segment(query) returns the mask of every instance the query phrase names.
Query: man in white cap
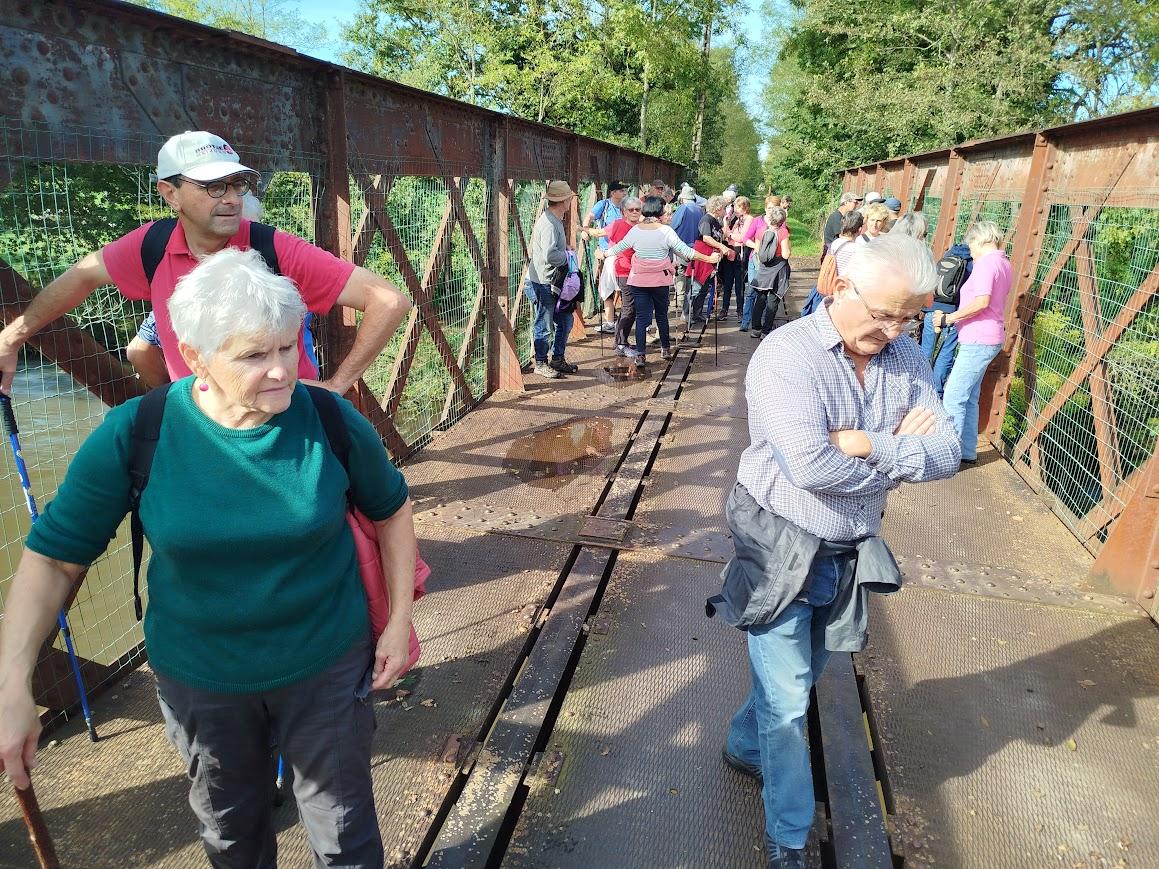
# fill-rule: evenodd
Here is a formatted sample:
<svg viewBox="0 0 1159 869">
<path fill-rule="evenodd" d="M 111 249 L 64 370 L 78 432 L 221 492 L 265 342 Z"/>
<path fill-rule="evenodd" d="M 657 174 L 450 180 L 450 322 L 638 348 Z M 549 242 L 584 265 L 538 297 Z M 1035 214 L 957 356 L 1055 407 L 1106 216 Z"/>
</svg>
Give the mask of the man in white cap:
<svg viewBox="0 0 1159 869">
<path fill-rule="evenodd" d="M 157 333 L 171 380 L 191 374 L 178 349 L 177 338 L 171 326 L 167 303 L 178 281 L 203 258 L 227 247 L 251 248 L 251 227 L 262 227 L 242 217 L 243 198 L 258 185 L 259 173 L 242 164 L 238 155 L 224 139 L 205 131 L 190 131 L 171 137 L 158 152 L 157 191 L 177 214 L 174 224 L 147 224 L 89 254 L 41 290 L 25 310 L 0 333 L 0 391 L 10 392 L 20 347 L 47 324 L 76 307 L 100 286 L 112 284 L 128 299 L 151 301 L 156 319 Z M 324 314 L 337 304 L 364 312 L 350 351 L 321 385 L 342 394 L 355 384 L 388 341 L 411 306 L 406 297 L 387 280 L 288 233 L 273 230 L 268 240 L 281 273 L 295 282 L 310 312 Z M 299 378 L 315 381 L 319 374 L 299 339 Z M 147 237 L 156 242 L 159 229 L 164 236 L 149 276 L 143 251 Z"/>
<path fill-rule="evenodd" d="M 566 361 L 565 350 L 572 324 L 574 304 L 566 303 L 560 304 L 554 288 L 560 286 L 563 280 L 556 280 L 569 269 L 568 250 L 563 220 L 575 195 L 566 181 L 554 180 L 548 183 L 545 193 L 547 206 L 537 220 L 531 234 L 525 293 L 531 303 L 534 359 L 534 373 L 547 379 L 555 379 L 562 375 L 578 372 L 578 366 Z"/>
</svg>

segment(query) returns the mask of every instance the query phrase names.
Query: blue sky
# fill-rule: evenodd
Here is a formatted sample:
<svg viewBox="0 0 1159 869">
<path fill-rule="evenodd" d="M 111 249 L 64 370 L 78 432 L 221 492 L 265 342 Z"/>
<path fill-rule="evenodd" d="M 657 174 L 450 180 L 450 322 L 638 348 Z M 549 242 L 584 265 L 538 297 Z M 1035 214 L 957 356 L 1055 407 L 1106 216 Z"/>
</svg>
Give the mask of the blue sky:
<svg viewBox="0 0 1159 869">
<path fill-rule="evenodd" d="M 297 0 L 298 9 L 305 20 L 325 26 L 333 43 L 328 48 L 314 53 L 325 60 L 339 62 L 337 55 L 342 50 L 338 42 L 343 25 L 351 21 L 362 5 L 361 0 Z M 760 94 L 769 73 L 769 62 L 758 61 L 752 64 L 752 68 L 742 81 L 742 98 L 751 113 L 755 115 L 760 111 Z M 768 45 L 768 39 L 762 35 L 767 29 L 767 19 L 761 10 L 762 0 L 750 0 L 751 8 L 744 17 L 743 25 L 751 45 L 756 49 L 754 53 L 758 58 L 762 56 L 761 49 Z"/>
</svg>

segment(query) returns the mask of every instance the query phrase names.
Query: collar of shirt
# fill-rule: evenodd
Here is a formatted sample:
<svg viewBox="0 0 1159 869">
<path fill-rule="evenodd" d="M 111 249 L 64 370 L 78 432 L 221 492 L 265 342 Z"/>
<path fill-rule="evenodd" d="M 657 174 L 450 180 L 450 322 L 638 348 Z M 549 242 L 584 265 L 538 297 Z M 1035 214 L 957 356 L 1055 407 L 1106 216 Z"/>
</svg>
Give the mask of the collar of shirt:
<svg viewBox="0 0 1159 869">
<path fill-rule="evenodd" d="M 170 236 L 165 250 L 166 254 L 177 255 L 183 255 L 197 261 L 201 258 L 193 254 L 188 245 L 182 222 L 179 218 Z M 240 223 L 238 232 L 232 236 L 226 246 L 239 248 L 248 247 L 248 228 L 250 221 L 243 218 Z"/>
</svg>

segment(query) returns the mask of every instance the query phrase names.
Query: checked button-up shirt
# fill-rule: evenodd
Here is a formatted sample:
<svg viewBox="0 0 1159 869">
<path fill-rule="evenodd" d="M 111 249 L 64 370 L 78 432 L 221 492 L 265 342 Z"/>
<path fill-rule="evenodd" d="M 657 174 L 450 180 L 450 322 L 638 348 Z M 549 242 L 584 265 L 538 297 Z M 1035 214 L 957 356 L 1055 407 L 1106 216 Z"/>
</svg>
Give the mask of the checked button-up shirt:
<svg viewBox="0 0 1159 869">
<path fill-rule="evenodd" d="M 903 482 L 915 483 L 950 477 L 958 470 L 961 454 L 959 439 L 934 387 L 930 366 L 913 340 L 907 336 L 897 337 L 867 363 L 862 387 L 825 305 L 815 312 L 781 328 L 764 340 L 750 361 L 745 380 L 751 445 L 741 455 L 737 478 L 761 506 L 824 540 L 848 541 L 878 534 L 887 494 Z M 866 431 L 874 449 L 867 459 L 847 456 L 830 443 L 829 432 L 850 429 Z M 906 414 L 918 405 L 932 409 L 938 419 L 935 433 L 923 436 L 892 434 Z"/>
</svg>

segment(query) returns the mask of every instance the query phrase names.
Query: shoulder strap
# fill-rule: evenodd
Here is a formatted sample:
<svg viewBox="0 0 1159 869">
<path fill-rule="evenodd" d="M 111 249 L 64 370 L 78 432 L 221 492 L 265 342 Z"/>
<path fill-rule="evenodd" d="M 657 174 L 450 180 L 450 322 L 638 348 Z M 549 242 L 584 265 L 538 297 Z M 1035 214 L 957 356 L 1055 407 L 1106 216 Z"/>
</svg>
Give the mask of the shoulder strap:
<svg viewBox="0 0 1159 869">
<path fill-rule="evenodd" d="M 140 254 L 147 282 L 151 285 L 155 273 L 164 255 L 166 247 L 175 227 L 177 222 L 177 218 L 164 218 L 153 223 L 146 232 L 142 242 Z"/>
<path fill-rule="evenodd" d="M 132 425 L 128 466 L 130 482 L 129 499 L 131 514 L 134 612 L 138 621 L 142 618 L 142 606 L 139 590 L 139 576 L 143 553 L 144 534 L 139 511 L 141 496 L 148 482 L 171 382 L 151 390 L 142 398 Z"/>
<path fill-rule="evenodd" d="M 250 222 L 250 247 L 259 252 L 272 272 L 278 275 L 282 274 L 274 244 L 274 237 L 275 227 L 257 222 Z"/>
<path fill-rule="evenodd" d="M 323 387 L 303 384 L 309 393 L 321 421 L 332 452 L 340 462 L 350 478 L 349 459 L 351 444 L 349 431 L 334 393 Z M 347 494 L 348 502 L 353 505 L 351 492 L 348 487 Z"/>
</svg>

